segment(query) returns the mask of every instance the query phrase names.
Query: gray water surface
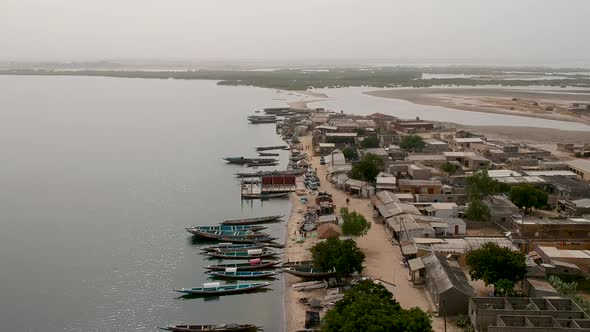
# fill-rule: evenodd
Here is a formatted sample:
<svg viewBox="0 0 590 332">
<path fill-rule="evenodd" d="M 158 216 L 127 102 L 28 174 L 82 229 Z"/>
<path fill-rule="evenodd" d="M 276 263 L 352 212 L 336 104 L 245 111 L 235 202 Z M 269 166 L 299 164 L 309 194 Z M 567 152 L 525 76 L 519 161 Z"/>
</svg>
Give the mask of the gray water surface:
<svg viewBox="0 0 590 332">
<path fill-rule="evenodd" d="M 3 331 L 155 331 L 156 327 L 176 322 L 208 323 L 247 322 L 263 325 L 266 331 L 280 331 L 283 324 L 283 282 L 278 278 L 268 292 L 229 296 L 210 300 L 179 298 L 172 288 L 197 287 L 208 281 L 202 267 L 208 264 L 184 226 L 215 224 L 224 219 L 273 214 L 286 214 L 290 208 L 289 200 L 242 202 L 234 173 L 245 168 L 227 165 L 221 158 L 230 155 L 255 155 L 255 146 L 283 144 L 271 124 L 249 125 L 245 117 L 261 107 L 285 105 L 272 90 L 237 87 L 221 87 L 210 81 L 187 81 L 73 77 L 22 77 L 0 76 L 0 315 Z M 274 224 L 269 232 L 282 237 L 285 230 L 284 224 Z"/>
</svg>

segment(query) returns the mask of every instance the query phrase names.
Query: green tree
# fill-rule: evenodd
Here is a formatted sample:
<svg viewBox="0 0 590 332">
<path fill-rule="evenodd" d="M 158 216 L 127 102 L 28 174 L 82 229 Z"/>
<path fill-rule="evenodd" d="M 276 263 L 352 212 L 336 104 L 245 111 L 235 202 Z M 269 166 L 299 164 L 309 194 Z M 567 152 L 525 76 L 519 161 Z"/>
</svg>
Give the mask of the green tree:
<svg viewBox="0 0 590 332">
<path fill-rule="evenodd" d="M 425 146 L 425 144 L 423 141 L 422 137 L 418 135 L 408 135 L 410 136 L 406 136 L 402 137 L 400 144 L 400 148 L 405 150 L 408 151 L 413 151 L 418 152 L 422 151 Z"/>
<path fill-rule="evenodd" d="M 510 198 L 513 203 L 517 206 L 524 209 L 526 213 L 530 212 L 531 208 L 542 208 L 547 205 L 548 197 L 547 193 L 529 184 L 523 184 L 512 187 L 510 191 Z"/>
<path fill-rule="evenodd" d="M 486 204 L 482 201 L 478 199 L 474 199 L 469 202 L 468 208 L 465 215 L 468 220 L 477 221 L 488 221 L 490 218 L 490 210 Z"/>
<path fill-rule="evenodd" d="M 363 252 L 359 249 L 354 241 L 350 239 L 346 240 L 342 240 L 335 238 L 331 238 L 323 242 L 318 243 L 311 248 L 312 257 L 314 265 L 326 271 L 334 270 L 337 278 L 347 277 L 355 272 L 361 273 L 363 269 L 362 263 L 364 262 L 365 256 Z"/>
<path fill-rule="evenodd" d="M 342 152 L 344 156 L 347 161 L 353 160 L 357 160 L 358 158 L 358 154 L 356 149 L 352 147 L 345 147 L 342 151 Z"/>
<path fill-rule="evenodd" d="M 466 265 L 468 266 L 470 275 L 473 280 L 483 280 L 486 285 L 492 284 L 496 286 L 499 281 L 504 279 L 514 283 L 523 279 L 526 273 L 526 264 L 525 255 L 520 252 L 515 252 L 508 248 L 501 247 L 497 244 L 489 241 L 479 248 L 469 252 L 466 257 Z M 505 280 L 501 285 L 505 285 Z"/>
<path fill-rule="evenodd" d="M 495 283 L 494 287 L 496 296 L 507 297 L 515 296 L 516 295 L 515 288 L 515 284 L 513 281 L 506 279 L 500 279 Z"/>
<path fill-rule="evenodd" d="M 402 309 L 400 305 L 394 300 L 392 295 L 384 286 L 377 284 L 370 280 L 365 280 L 358 283 L 345 293 L 344 298 L 336 303 L 334 307 L 327 312 L 324 318 L 322 331 L 326 332 L 381 331 L 392 331 L 421 332 L 432 331 L 431 320 L 430 316 L 419 308 L 412 308 L 408 310 Z"/>
<path fill-rule="evenodd" d="M 358 136 L 362 136 L 366 134 L 366 129 L 364 128 L 356 128 L 355 127 L 354 132 L 356 132 Z"/>
<path fill-rule="evenodd" d="M 360 236 L 366 235 L 368 231 L 371 227 L 371 223 L 367 221 L 365 217 L 361 214 L 355 211 L 349 212 L 348 208 L 340 208 L 340 215 L 343 220 L 342 229 L 343 235 Z"/>
<path fill-rule="evenodd" d="M 378 138 L 376 135 L 372 135 L 364 138 L 360 144 L 361 147 L 364 148 L 378 148 L 380 143 Z"/>
<path fill-rule="evenodd" d="M 441 167 L 441 169 L 447 173 L 452 174 L 453 174 L 458 170 L 458 166 L 453 164 L 449 162 L 445 162 Z"/>
<path fill-rule="evenodd" d="M 468 192 L 470 199 L 482 200 L 492 195 L 509 191 L 509 186 L 494 179 L 490 177 L 486 169 L 484 169 L 475 173 L 471 176 L 467 178 L 468 188 Z"/>
<path fill-rule="evenodd" d="M 354 165 L 351 171 L 351 178 L 359 180 L 374 182 L 376 177 L 379 173 L 384 164 L 383 160 L 379 157 L 373 154 L 366 154 L 362 159 L 362 160 Z"/>
</svg>

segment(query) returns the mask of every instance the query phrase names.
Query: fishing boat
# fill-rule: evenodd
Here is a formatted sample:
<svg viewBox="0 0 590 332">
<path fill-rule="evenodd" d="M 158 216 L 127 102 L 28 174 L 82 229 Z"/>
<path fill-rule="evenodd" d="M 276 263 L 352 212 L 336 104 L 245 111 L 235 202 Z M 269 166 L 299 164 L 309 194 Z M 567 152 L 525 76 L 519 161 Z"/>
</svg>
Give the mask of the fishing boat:
<svg viewBox="0 0 590 332">
<path fill-rule="evenodd" d="M 278 161 L 277 159 L 273 158 L 256 158 L 236 157 L 226 157 L 222 159 L 224 160 L 231 164 L 240 164 L 240 165 L 257 162 L 260 163 L 277 163 Z"/>
<path fill-rule="evenodd" d="M 266 228 L 265 226 L 253 225 L 218 225 L 214 226 L 195 226 L 187 227 L 186 230 L 192 234 L 191 230 L 195 230 L 208 232 L 225 231 L 229 231 L 233 232 L 240 231 L 250 231 L 255 232 L 260 231 Z"/>
<path fill-rule="evenodd" d="M 204 267 L 209 270 L 224 271 L 229 268 L 234 268 L 238 271 L 260 270 L 266 268 L 271 268 L 281 263 L 278 261 L 266 261 L 259 259 L 252 259 L 247 262 L 241 263 L 217 264 Z"/>
<path fill-rule="evenodd" d="M 205 254 L 211 257 L 221 259 L 247 259 L 264 258 L 278 255 L 278 252 L 270 249 L 264 248 L 260 248 L 256 249 L 251 249 L 239 251 L 214 252 L 209 252 Z"/>
<path fill-rule="evenodd" d="M 233 332 L 254 332 L 259 330 L 259 328 L 252 324 L 212 324 L 210 325 L 170 325 L 165 327 L 161 327 L 160 329 L 174 332 Z"/>
<path fill-rule="evenodd" d="M 276 170 L 272 171 L 260 171 L 252 173 L 253 172 L 241 172 L 234 174 L 237 175 L 235 176 L 240 178 L 255 177 L 270 176 L 275 175 L 295 175 L 297 176 L 302 174 L 306 171 L 302 169 L 294 169 L 296 170 L 280 171 Z"/>
<path fill-rule="evenodd" d="M 279 156 L 279 153 L 274 153 L 262 152 L 257 153 L 260 155 L 258 156 Z"/>
<path fill-rule="evenodd" d="M 296 266 L 292 267 L 288 267 L 283 269 L 283 271 L 292 275 L 297 276 L 303 278 L 316 279 L 320 279 L 327 278 L 334 275 L 334 271 L 326 271 L 309 266 Z"/>
<path fill-rule="evenodd" d="M 253 225 L 258 224 L 278 221 L 279 219 L 283 217 L 283 215 L 270 215 L 272 216 L 268 216 L 249 218 L 226 220 L 220 223 L 223 225 Z"/>
<path fill-rule="evenodd" d="M 245 250 L 252 249 L 263 248 L 267 246 L 267 244 L 263 243 L 249 243 L 244 244 L 226 243 L 220 243 L 217 245 L 204 248 L 200 249 L 207 252 L 226 251 Z"/>
<path fill-rule="evenodd" d="M 247 117 L 247 118 L 250 122 L 254 124 L 263 123 L 276 123 L 278 120 L 276 116 L 272 115 L 252 115 Z"/>
<path fill-rule="evenodd" d="M 268 278 L 276 275 L 276 272 L 272 271 L 239 271 L 235 268 L 229 268 L 224 271 L 210 271 L 209 274 L 214 277 L 218 278 L 239 279 L 249 279 Z"/>
<path fill-rule="evenodd" d="M 287 197 L 291 193 L 289 192 L 283 192 L 281 193 L 243 193 L 242 196 L 243 199 L 263 199 L 282 198 Z"/>
<path fill-rule="evenodd" d="M 279 145 L 277 146 L 266 146 L 258 147 L 257 146 L 256 151 L 262 151 L 275 150 L 279 150 L 287 148 L 287 146 L 285 145 Z"/>
<path fill-rule="evenodd" d="M 266 243 L 271 242 L 277 239 L 277 237 L 263 236 L 259 236 L 261 237 L 221 237 L 214 239 L 223 242 L 244 243 Z"/>
<path fill-rule="evenodd" d="M 202 295 L 222 295 L 229 294 L 242 293 L 270 286 L 272 284 L 269 282 L 254 283 L 232 284 L 226 284 L 222 285 L 218 282 L 211 283 L 207 283 L 203 284 L 203 287 L 187 288 L 174 289 L 174 291 L 187 294 Z"/>
<path fill-rule="evenodd" d="M 263 167 L 274 166 L 278 166 L 278 163 L 274 162 L 253 162 L 251 163 L 246 163 L 245 166 L 248 167 Z"/>
<path fill-rule="evenodd" d="M 281 264 L 281 267 L 285 268 L 288 267 L 307 266 L 312 267 L 313 265 L 313 261 L 309 260 L 303 260 L 301 261 L 288 261 Z"/>
<path fill-rule="evenodd" d="M 267 236 L 268 234 L 258 232 L 248 231 L 207 231 L 196 229 L 190 229 L 189 232 L 199 237 L 209 239 L 232 238 L 255 238 Z M 230 240 L 226 242 L 231 242 Z"/>
</svg>

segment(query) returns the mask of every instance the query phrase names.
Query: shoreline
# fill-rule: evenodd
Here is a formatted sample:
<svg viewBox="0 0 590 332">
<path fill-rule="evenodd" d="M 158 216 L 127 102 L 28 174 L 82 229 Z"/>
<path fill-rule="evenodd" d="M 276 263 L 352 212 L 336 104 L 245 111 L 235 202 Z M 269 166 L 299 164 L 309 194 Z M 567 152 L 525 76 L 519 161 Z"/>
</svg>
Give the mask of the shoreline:
<svg viewBox="0 0 590 332">
<path fill-rule="evenodd" d="M 532 105 L 522 105 L 522 101 L 527 99 L 538 100 L 540 104 L 546 103 L 552 107 L 561 107 L 566 104 L 575 102 L 590 103 L 590 95 L 546 92 L 540 91 L 535 92 L 515 89 L 467 88 L 417 88 L 405 89 L 381 90 L 366 91 L 361 93 L 372 97 L 404 100 L 415 104 L 422 105 L 443 107 L 466 111 L 496 114 L 510 115 L 543 119 L 590 124 L 590 118 L 575 117 L 574 115 L 552 112 L 548 113 L 539 111 L 540 106 L 535 106 L 535 112 Z M 510 104 L 512 98 L 518 98 L 520 103 L 513 101 L 515 109 L 511 110 L 502 107 Z"/>
</svg>

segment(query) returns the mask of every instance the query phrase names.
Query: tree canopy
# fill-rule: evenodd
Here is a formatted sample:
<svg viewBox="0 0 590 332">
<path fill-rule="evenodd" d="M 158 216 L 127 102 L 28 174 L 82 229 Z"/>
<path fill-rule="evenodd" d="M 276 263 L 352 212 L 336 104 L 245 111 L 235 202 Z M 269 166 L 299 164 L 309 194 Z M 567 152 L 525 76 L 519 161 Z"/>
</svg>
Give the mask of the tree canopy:
<svg viewBox="0 0 590 332">
<path fill-rule="evenodd" d="M 490 219 L 490 210 L 486 204 L 482 201 L 476 199 L 469 202 L 468 208 L 465 215 L 468 220 L 477 221 L 486 221 Z"/>
<path fill-rule="evenodd" d="M 445 162 L 441 167 L 441 169 L 447 173 L 452 174 L 453 174 L 458 171 L 458 166 L 453 164 L 449 162 Z"/>
<path fill-rule="evenodd" d="M 361 273 L 363 269 L 362 263 L 364 262 L 365 256 L 363 252 L 359 249 L 354 241 L 350 239 L 346 240 L 342 240 L 335 238 L 330 238 L 323 242 L 318 243 L 311 248 L 312 257 L 314 265 L 326 271 L 333 270 L 335 271 L 335 276 L 338 278 L 346 277 L 354 273 L 354 272 Z"/>
<path fill-rule="evenodd" d="M 430 316 L 419 308 L 404 309 L 394 300 L 392 295 L 384 286 L 377 284 L 370 280 L 363 280 L 346 292 L 343 299 L 337 302 L 334 307 L 327 312 L 324 318 L 322 331 L 327 332 L 338 331 L 342 332 L 365 331 L 392 331 L 421 332 L 432 331 L 431 320 Z"/>
<path fill-rule="evenodd" d="M 508 248 L 501 247 L 497 244 L 489 241 L 479 248 L 468 253 L 466 257 L 466 264 L 469 268 L 470 277 L 474 280 L 483 280 L 486 285 L 492 284 L 497 285 L 500 280 L 507 280 L 513 283 L 523 279 L 526 273 L 526 264 L 525 255 L 520 252 L 513 251 Z M 506 281 L 502 281 L 502 286 L 506 286 Z"/>
<path fill-rule="evenodd" d="M 348 208 L 340 208 L 340 215 L 343 220 L 342 229 L 343 235 L 362 236 L 366 235 L 368 231 L 371 227 L 371 223 L 361 214 L 355 211 L 349 212 Z"/>
<path fill-rule="evenodd" d="M 510 198 L 513 203 L 520 208 L 524 208 L 525 212 L 529 212 L 531 208 L 544 208 L 547 204 L 548 198 L 548 194 L 542 190 L 535 187 L 529 184 L 523 184 L 512 187 L 510 191 Z"/>
<path fill-rule="evenodd" d="M 373 182 L 380 171 L 384 164 L 382 159 L 376 155 L 372 154 L 366 154 L 359 162 L 354 165 L 351 171 L 351 178 L 358 180 Z"/>
<path fill-rule="evenodd" d="M 482 200 L 488 197 L 499 193 L 508 192 L 511 188 L 506 184 L 502 183 L 490 177 L 486 169 L 484 169 L 475 173 L 471 176 L 467 178 L 468 188 L 468 193 L 471 199 L 475 199 Z"/>
<path fill-rule="evenodd" d="M 361 147 L 364 148 L 378 148 L 380 143 L 378 138 L 376 135 L 372 135 L 364 138 L 360 144 Z"/>
<path fill-rule="evenodd" d="M 423 141 L 422 137 L 418 135 L 408 135 L 410 136 L 406 136 L 402 137 L 400 144 L 400 148 L 405 150 L 408 151 L 414 151 L 418 152 L 422 151 L 425 146 L 425 144 Z"/>
<path fill-rule="evenodd" d="M 347 161 L 353 160 L 357 160 L 358 158 L 358 154 L 356 149 L 352 147 L 345 147 L 342 151 L 342 152 L 344 156 Z"/>
</svg>

